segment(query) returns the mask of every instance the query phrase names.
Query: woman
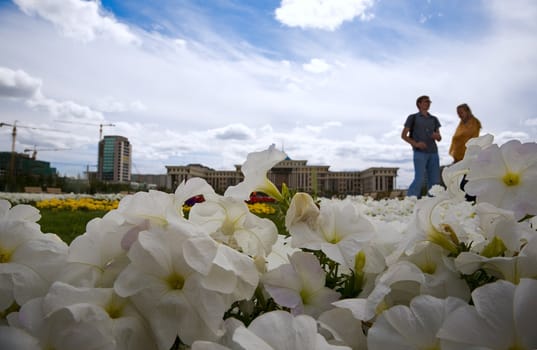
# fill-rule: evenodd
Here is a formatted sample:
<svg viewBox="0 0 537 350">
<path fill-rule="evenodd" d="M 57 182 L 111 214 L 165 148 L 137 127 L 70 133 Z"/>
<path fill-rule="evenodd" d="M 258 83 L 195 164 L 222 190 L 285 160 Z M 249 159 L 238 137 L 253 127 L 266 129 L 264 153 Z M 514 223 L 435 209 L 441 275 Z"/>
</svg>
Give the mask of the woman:
<svg viewBox="0 0 537 350">
<path fill-rule="evenodd" d="M 466 149 L 466 142 L 472 138 L 478 137 L 481 127 L 481 122 L 473 115 L 469 106 L 465 103 L 457 106 L 457 113 L 460 119 L 460 121 L 452 138 L 449 153 L 453 158 L 455 163 L 463 159 Z"/>
</svg>

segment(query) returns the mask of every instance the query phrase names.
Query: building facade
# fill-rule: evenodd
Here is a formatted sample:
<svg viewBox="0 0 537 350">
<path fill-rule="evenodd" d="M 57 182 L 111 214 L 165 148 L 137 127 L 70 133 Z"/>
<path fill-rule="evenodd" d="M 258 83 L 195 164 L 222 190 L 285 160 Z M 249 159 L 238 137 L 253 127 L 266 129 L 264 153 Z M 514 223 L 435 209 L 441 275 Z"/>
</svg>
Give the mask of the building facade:
<svg viewBox="0 0 537 350">
<path fill-rule="evenodd" d="M 40 185 L 55 183 L 53 179 L 59 177 L 56 168 L 50 166 L 50 162 L 32 159 L 27 154 L 12 152 L 0 152 L 0 191 L 22 191 L 24 186 Z"/>
<path fill-rule="evenodd" d="M 172 187 L 169 181 L 169 177 L 165 174 L 131 174 L 131 178 L 132 182 L 138 183 L 141 188 L 154 189 L 168 190 Z"/>
<path fill-rule="evenodd" d="M 330 171 L 329 166 L 321 165 L 308 165 L 306 160 L 292 160 L 287 158 L 274 166 L 267 174 L 267 178 L 280 188 L 284 182 L 290 189 L 310 193 L 315 193 L 321 196 L 338 196 L 367 194 L 394 191 L 395 184 L 398 168 L 389 168 L 381 167 L 369 168 L 363 171 Z M 173 190 L 182 182 L 194 177 L 204 178 L 218 193 L 223 193 L 230 186 L 238 184 L 244 177 L 241 171 L 241 165 L 236 165 L 236 170 L 215 170 L 199 164 L 191 164 L 184 166 L 166 166 L 168 178 Z"/>
<path fill-rule="evenodd" d="M 122 136 L 112 135 L 114 136 L 104 136 L 102 140 L 99 143 L 98 157 L 97 176 L 98 180 L 106 182 L 131 182 L 132 147 L 128 139 Z"/>
</svg>

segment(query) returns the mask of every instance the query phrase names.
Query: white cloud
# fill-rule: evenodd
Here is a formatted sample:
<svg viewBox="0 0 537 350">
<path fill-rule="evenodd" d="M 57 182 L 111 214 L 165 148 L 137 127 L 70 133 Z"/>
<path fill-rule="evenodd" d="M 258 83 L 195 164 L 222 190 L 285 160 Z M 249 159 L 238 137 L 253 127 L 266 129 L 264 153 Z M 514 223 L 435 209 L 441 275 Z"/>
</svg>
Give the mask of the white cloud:
<svg viewBox="0 0 537 350">
<path fill-rule="evenodd" d="M 86 121 L 94 120 L 98 121 L 104 119 L 102 113 L 95 111 L 88 107 L 76 103 L 72 101 L 65 101 L 59 102 L 53 99 L 45 97 L 41 91 L 42 84 L 41 80 L 33 77 L 21 70 L 14 70 L 4 67 L 0 67 L 0 96 L 6 97 L 19 98 L 23 99 L 31 107 L 36 109 L 45 110 L 53 116 L 61 118 L 72 119 L 78 119 Z"/>
<path fill-rule="evenodd" d="M 101 112 L 92 110 L 91 108 L 79 104 L 72 101 L 61 101 L 61 102 L 41 96 L 38 96 L 27 101 L 28 105 L 34 108 L 47 111 L 51 115 L 62 120 L 75 121 L 77 120 L 87 122 L 100 122 L 104 120 L 104 116 Z"/>
<path fill-rule="evenodd" d="M 104 118 L 101 112 L 93 110 L 86 106 L 81 105 L 72 101 L 58 101 L 45 97 L 41 91 L 42 83 L 40 79 L 33 77 L 24 71 L 20 70 L 14 70 L 4 67 L 0 67 L 0 97 L 20 98 L 25 101 L 27 105 L 36 110 L 44 110 L 53 116 L 61 119 L 91 121 L 102 121 Z"/>
<path fill-rule="evenodd" d="M 312 58 L 309 63 L 303 64 L 303 66 L 304 70 L 309 72 L 316 73 L 324 73 L 332 69 L 332 66 L 324 61 L 324 60 L 316 58 Z"/>
<path fill-rule="evenodd" d="M 129 29 L 126 25 L 118 22 L 111 16 L 105 16 L 101 14 L 100 2 L 96 1 L 62 0 L 13 0 L 19 7 L 24 12 L 29 15 L 36 14 L 54 24 L 65 35 L 85 42 L 94 40 L 99 35 L 110 37 L 120 43 L 125 44 L 138 44 L 139 40 Z"/>
<path fill-rule="evenodd" d="M 209 130 L 208 135 L 221 140 L 234 140 L 245 141 L 253 139 L 255 137 L 255 133 L 251 129 L 245 125 L 241 124 L 233 124 L 217 129 Z"/>
<path fill-rule="evenodd" d="M 0 97 L 21 98 L 31 98 L 39 92 L 42 83 L 40 79 L 32 77 L 22 70 L 14 70 L 0 66 Z"/>
<path fill-rule="evenodd" d="M 315 28 L 333 31 L 339 27 L 344 21 L 351 21 L 357 17 L 363 20 L 368 20 L 372 18 L 372 14 L 365 12 L 374 5 L 374 0 L 282 0 L 280 7 L 275 10 L 275 15 L 277 20 L 290 27 Z"/>
<path fill-rule="evenodd" d="M 530 134 L 529 136 L 528 133 L 519 131 L 503 131 L 495 135 L 494 142 L 500 145 L 505 143 L 511 140 L 518 140 L 522 142 L 527 142 L 531 141 L 535 142 L 535 140 L 531 140 Z"/>
<path fill-rule="evenodd" d="M 96 103 L 95 108 L 103 112 L 117 113 L 120 112 L 142 111 L 148 109 L 142 102 L 137 100 L 135 101 L 127 101 L 127 102 L 116 99 L 113 97 L 107 96 L 100 99 Z"/>
<path fill-rule="evenodd" d="M 524 121 L 524 125 L 529 126 L 537 126 L 537 118 L 530 118 L 532 119 L 527 119 Z"/>
<path fill-rule="evenodd" d="M 260 55 L 261 51 L 213 32 L 207 45 L 175 33 L 169 37 L 136 29 L 144 46 L 120 46 L 114 41 L 96 40 L 81 43 L 61 37 L 48 22 L 4 10 L 0 15 L 1 64 L 6 67 L 0 77 L 0 112 L 25 124 L 47 121 L 54 128 L 54 119 L 67 118 L 77 121 L 87 118 L 92 122 L 111 121 L 117 126 L 104 132 L 127 136 L 133 145 L 133 160 L 139 170 L 148 173 L 165 173 L 165 165 L 200 163 L 216 169 L 231 169 L 244 161 L 247 153 L 264 149 L 273 143 L 283 146 L 292 159 L 307 159 L 309 164 L 328 164 L 332 170 L 361 170 L 371 166 L 400 166 L 398 184 L 403 187 L 410 183 L 412 175 L 411 148 L 399 138 L 406 115 L 415 111 L 415 98 L 425 92 L 433 98 L 432 113 L 438 116 L 442 124 L 443 141 L 439 145 L 443 165 L 452 162 L 447 152 L 457 119 L 455 106 L 466 101 L 483 123 L 484 131 L 494 133 L 498 142 L 515 136 L 534 141 L 537 136 L 533 121 L 537 107 L 531 98 L 537 82 L 534 36 L 522 23 L 517 26 L 497 25 L 496 21 L 491 22 L 483 35 L 463 41 L 445 36 L 438 37 L 421 26 L 398 27 L 420 37 L 402 50 L 387 50 L 379 54 L 396 53 L 378 63 L 356 53 L 371 50 L 369 46 L 360 46 L 356 51 L 344 49 L 327 51 L 321 44 L 296 36 L 298 31 L 282 28 L 287 33 L 295 33 L 273 47 L 291 48 L 301 54 L 297 58 L 280 52 L 274 56 Z M 70 134 L 34 135 L 21 129 L 18 150 L 33 146 L 37 141 L 50 142 L 73 150 L 46 154 L 49 160 L 83 165 L 96 164 L 98 127 L 72 126 Z M 8 129 L 0 128 L 0 149 L 10 148 Z M 329 74 L 313 74 L 305 68 L 318 69 L 333 62 Z M 340 31 L 320 34 L 343 41 Z M 18 76 L 16 83 L 7 83 L 6 76 Z M 303 66 L 304 58 L 318 57 Z M 211 31 L 200 24 L 199 31 Z M 185 37 L 185 46 L 176 40 Z M 6 95 L 19 98 L 11 99 L 1 98 Z M 31 101 L 30 109 L 25 101 Z"/>
</svg>

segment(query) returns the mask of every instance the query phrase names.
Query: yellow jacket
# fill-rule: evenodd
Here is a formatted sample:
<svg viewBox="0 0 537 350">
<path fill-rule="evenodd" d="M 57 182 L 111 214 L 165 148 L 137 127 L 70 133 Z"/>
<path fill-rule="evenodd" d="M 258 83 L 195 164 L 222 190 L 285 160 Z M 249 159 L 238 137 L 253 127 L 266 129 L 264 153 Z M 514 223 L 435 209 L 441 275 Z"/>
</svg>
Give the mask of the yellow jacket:
<svg viewBox="0 0 537 350">
<path fill-rule="evenodd" d="M 451 145 L 449 150 L 449 154 L 454 158 L 454 162 L 457 162 L 463 159 L 466 149 L 466 142 L 472 138 L 479 136 L 480 126 L 481 128 L 480 122 L 474 117 L 470 117 L 465 123 L 461 120 L 457 127 L 455 132 L 452 138 Z"/>
</svg>

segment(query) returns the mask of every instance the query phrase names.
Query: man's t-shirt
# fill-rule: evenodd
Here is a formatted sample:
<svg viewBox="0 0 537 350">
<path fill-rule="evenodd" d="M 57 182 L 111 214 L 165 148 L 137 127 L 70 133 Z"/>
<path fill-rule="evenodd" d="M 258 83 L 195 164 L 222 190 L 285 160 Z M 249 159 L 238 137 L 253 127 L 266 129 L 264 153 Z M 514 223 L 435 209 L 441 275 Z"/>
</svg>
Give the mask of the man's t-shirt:
<svg viewBox="0 0 537 350">
<path fill-rule="evenodd" d="M 404 127 L 411 129 L 411 138 L 417 142 L 424 142 L 428 147 L 424 150 L 414 148 L 414 150 L 423 152 L 432 153 L 437 153 L 438 151 L 437 146 L 435 140 L 431 136 L 433 132 L 437 131 L 441 125 L 439 121 L 435 116 L 431 115 L 425 116 L 418 112 L 419 113 L 413 114 L 408 116 L 406 121 Z"/>
</svg>

